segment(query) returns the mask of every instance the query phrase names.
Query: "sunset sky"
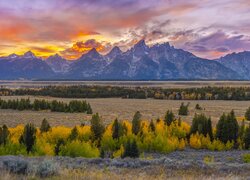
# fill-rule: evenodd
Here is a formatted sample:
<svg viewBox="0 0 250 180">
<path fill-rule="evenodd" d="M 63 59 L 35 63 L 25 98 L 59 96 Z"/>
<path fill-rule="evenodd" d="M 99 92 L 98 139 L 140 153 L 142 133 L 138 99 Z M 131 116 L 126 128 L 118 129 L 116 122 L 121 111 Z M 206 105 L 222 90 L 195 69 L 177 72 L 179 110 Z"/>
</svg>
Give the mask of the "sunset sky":
<svg viewBox="0 0 250 180">
<path fill-rule="evenodd" d="M 33 51 L 38 56 L 45 57 L 58 53 L 66 58 L 75 59 L 92 48 L 96 48 L 99 52 L 104 53 L 108 52 L 113 46 L 118 46 L 125 51 L 143 37 L 149 45 L 164 42 L 169 42 L 177 48 L 182 48 L 191 52 L 198 56 L 211 59 L 219 57 L 229 53 L 250 50 L 250 0 L 115 0 L 6 0 L 0 0 L 0 57 L 13 53 L 21 54 L 29 50 Z"/>
</svg>

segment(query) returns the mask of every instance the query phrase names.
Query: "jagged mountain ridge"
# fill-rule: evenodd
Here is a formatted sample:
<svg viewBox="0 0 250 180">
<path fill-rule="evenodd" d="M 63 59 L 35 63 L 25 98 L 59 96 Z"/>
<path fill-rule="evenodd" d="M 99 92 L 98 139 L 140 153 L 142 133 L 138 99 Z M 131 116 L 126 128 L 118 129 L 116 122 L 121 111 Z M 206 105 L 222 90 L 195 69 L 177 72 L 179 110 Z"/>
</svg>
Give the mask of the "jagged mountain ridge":
<svg viewBox="0 0 250 180">
<path fill-rule="evenodd" d="M 244 56 L 240 54 L 229 55 L 217 60 L 207 60 L 198 57 L 189 52 L 174 47 L 167 43 L 153 45 L 152 47 L 147 46 L 144 40 L 140 40 L 135 46 L 123 53 L 118 47 L 114 47 L 107 55 L 101 55 L 94 49 L 83 55 L 78 59 L 74 61 L 68 61 L 57 54 L 48 58 L 46 61 L 36 57 L 32 52 L 28 52 L 21 56 L 13 54 L 7 57 L 0 58 L 0 71 L 1 79 L 18 79 L 22 78 L 29 79 L 70 79 L 93 80 L 157 80 L 184 79 L 188 80 L 193 79 L 204 79 L 224 80 L 237 79 L 250 79 L 250 75 L 246 74 L 247 70 L 238 71 L 242 68 L 242 63 L 238 63 L 236 68 L 234 64 L 230 66 L 231 56 L 236 56 L 232 59 L 238 59 Z M 244 62 L 249 65 L 250 63 L 250 55 L 244 57 Z M 244 65 L 249 68 L 250 66 Z"/>
</svg>

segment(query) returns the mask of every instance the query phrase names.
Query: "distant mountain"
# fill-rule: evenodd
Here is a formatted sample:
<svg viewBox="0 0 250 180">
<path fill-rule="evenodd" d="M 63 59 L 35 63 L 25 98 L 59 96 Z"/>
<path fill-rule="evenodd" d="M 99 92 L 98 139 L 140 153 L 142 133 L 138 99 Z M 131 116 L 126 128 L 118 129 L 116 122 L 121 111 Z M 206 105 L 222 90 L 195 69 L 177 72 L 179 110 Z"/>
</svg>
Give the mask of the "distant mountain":
<svg viewBox="0 0 250 180">
<path fill-rule="evenodd" d="M 189 80 L 193 79 L 208 80 L 225 80 L 250 79 L 250 52 L 246 52 L 228 55 L 217 60 L 209 60 L 200 58 L 189 52 L 174 47 L 167 43 L 153 45 L 152 47 L 147 46 L 144 40 L 141 40 L 126 52 L 122 52 L 118 47 L 114 47 L 108 54 L 104 55 L 99 54 L 96 49 L 92 49 L 88 53 L 84 54 L 78 59 L 74 61 L 68 61 L 57 54 L 44 60 L 36 57 L 32 52 L 28 52 L 21 56 L 14 54 L 7 57 L 0 58 L 0 75 L 1 79 L 18 79 L 22 78 L 27 79 L 70 79 L 93 80 L 169 80 L 184 79 Z"/>
<path fill-rule="evenodd" d="M 57 54 L 49 57 L 48 57 L 46 61 L 45 61 L 51 68 L 55 73 L 61 73 L 63 74 L 68 72 L 70 67 L 70 63 L 71 65 L 72 61 L 67 60 L 63 58 Z"/>
<path fill-rule="evenodd" d="M 231 69 L 238 73 L 243 79 L 247 79 L 250 80 L 250 52 L 246 51 L 245 52 L 235 53 L 230 54 L 217 60 L 219 62 L 226 67 Z"/>
<path fill-rule="evenodd" d="M 119 48 L 116 47 L 109 53 L 105 56 L 100 55 L 94 50 L 91 51 L 72 64 L 69 76 L 70 78 L 89 79 L 118 79 L 141 80 L 156 80 L 179 79 L 240 79 L 240 77 L 237 73 L 230 69 L 225 67 L 218 62 L 199 58 L 190 53 L 180 49 L 176 49 L 168 43 L 154 45 L 153 47 L 148 47 L 143 39 L 136 44 L 136 45 L 126 52 L 122 53 Z"/>
<path fill-rule="evenodd" d="M 50 78 L 54 76 L 55 74 L 51 68 L 41 59 L 36 57 L 31 51 L 27 52 L 22 56 L 20 56 L 13 54 L 7 57 L 4 57 L 0 59 L 0 78 L 3 79 L 33 79 L 46 78 Z"/>
</svg>

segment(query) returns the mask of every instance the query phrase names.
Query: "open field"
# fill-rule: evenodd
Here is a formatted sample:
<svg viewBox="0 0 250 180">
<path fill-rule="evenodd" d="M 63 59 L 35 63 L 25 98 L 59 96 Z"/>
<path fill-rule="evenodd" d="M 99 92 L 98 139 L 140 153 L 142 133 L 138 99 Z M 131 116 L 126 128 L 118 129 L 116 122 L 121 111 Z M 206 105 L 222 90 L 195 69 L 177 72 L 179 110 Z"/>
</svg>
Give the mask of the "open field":
<svg viewBox="0 0 250 180">
<path fill-rule="evenodd" d="M 195 113 L 199 113 L 204 112 L 207 116 L 211 116 L 212 120 L 215 124 L 223 112 L 229 112 L 234 109 L 237 117 L 242 117 L 247 109 L 250 105 L 250 101 L 188 101 L 166 100 L 142 99 L 131 99 L 109 98 L 106 99 L 100 98 L 96 99 L 86 99 L 91 105 L 94 113 L 98 112 L 103 118 L 105 123 L 108 123 L 112 121 L 116 118 L 118 118 L 121 120 L 126 119 L 131 120 L 134 114 L 137 110 L 141 112 L 143 116 L 143 119 L 155 119 L 159 117 L 163 117 L 165 113 L 168 109 L 173 111 L 176 115 L 181 102 L 190 103 L 190 115 L 181 119 L 190 122 Z M 35 112 L 37 111 L 26 111 L 4 110 L 0 110 L 0 124 L 6 124 L 12 127 L 23 123 L 32 122 L 38 126 L 39 126 L 43 118 L 48 119 L 52 126 L 60 125 L 73 126 L 80 123 L 85 122 L 91 118 L 91 116 L 83 113 L 62 113 L 43 111 Z M 68 102 L 73 99 L 59 98 L 42 97 L 20 96 L 3 96 L 2 99 L 30 98 L 32 100 L 41 98 L 46 98 L 47 100 L 51 100 L 56 99 L 62 101 Z M 204 110 L 201 111 L 195 110 L 195 106 L 198 102 Z"/>
<path fill-rule="evenodd" d="M 11 88 L 34 88 L 38 87 L 55 86 L 62 86 L 83 85 L 89 85 L 108 86 L 112 86 L 133 87 L 151 87 L 172 88 L 197 88 L 210 86 L 213 87 L 250 87 L 250 82 L 248 81 L 2 81 L 4 80 L 0 81 L 0 87 Z"/>
</svg>

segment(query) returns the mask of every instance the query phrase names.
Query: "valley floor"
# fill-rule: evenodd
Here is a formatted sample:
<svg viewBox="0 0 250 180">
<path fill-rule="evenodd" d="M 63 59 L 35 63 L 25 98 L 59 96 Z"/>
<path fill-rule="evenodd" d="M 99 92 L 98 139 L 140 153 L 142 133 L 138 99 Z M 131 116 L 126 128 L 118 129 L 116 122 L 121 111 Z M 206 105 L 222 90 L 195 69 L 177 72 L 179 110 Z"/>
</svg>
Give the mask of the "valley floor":
<svg viewBox="0 0 250 180">
<path fill-rule="evenodd" d="M 179 107 L 182 102 L 186 103 L 190 102 L 190 106 L 189 108 L 190 114 L 181 118 L 190 124 L 195 113 L 199 113 L 203 112 L 205 115 L 210 116 L 215 126 L 219 118 L 223 113 L 223 112 L 228 113 L 233 109 L 235 112 L 237 117 L 244 117 L 245 111 L 250 105 L 250 101 L 222 101 L 218 100 L 214 101 L 204 101 L 200 100 L 196 101 L 162 100 L 148 99 L 132 99 L 110 98 L 98 98 L 94 99 L 85 99 L 90 103 L 94 113 L 99 113 L 102 117 L 105 124 L 112 122 L 116 117 L 120 120 L 131 120 L 133 116 L 136 111 L 140 111 L 144 119 L 148 120 L 152 119 L 163 118 L 167 110 L 172 110 L 177 116 Z M 9 127 L 14 127 L 20 124 L 25 124 L 29 122 L 33 123 L 37 126 L 39 126 L 44 118 L 46 118 L 52 126 L 64 125 L 71 127 L 84 123 L 88 124 L 91 116 L 83 113 L 61 113 L 45 111 L 28 111 L 6 110 L 0 110 L 0 124 L 5 124 Z M 7 100 L 7 99 L 28 98 L 32 100 L 37 99 L 46 99 L 50 101 L 55 100 L 61 101 L 68 102 L 73 99 L 61 98 L 44 97 L 22 96 L 2 96 L 1 98 Z M 203 109 L 204 110 L 195 110 L 195 106 L 198 102 Z"/>
<path fill-rule="evenodd" d="M 155 154 L 147 154 L 139 159 L 90 159 L 80 158 L 58 157 L 32 157 L 10 156 L 4 156 L 0 157 L 0 171 L 2 175 L 0 179 L 13 179 L 47 177 L 57 179 L 127 179 L 164 179 L 168 178 L 175 179 L 237 179 L 250 179 L 250 164 L 244 163 L 243 158 L 244 153 L 249 155 L 250 151 L 231 151 L 215 152 L 204 150 L 197 150 L 187 149 L 184 151 L 177 151 L 167 155 Z"/>
</svg>

